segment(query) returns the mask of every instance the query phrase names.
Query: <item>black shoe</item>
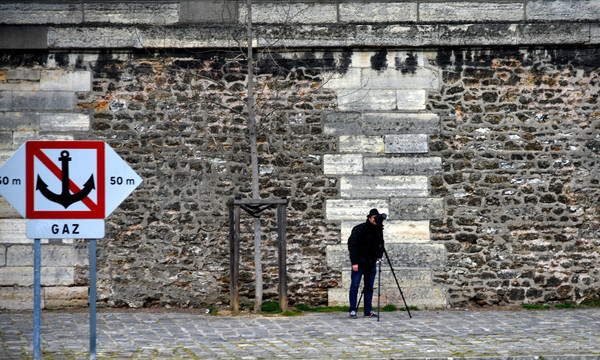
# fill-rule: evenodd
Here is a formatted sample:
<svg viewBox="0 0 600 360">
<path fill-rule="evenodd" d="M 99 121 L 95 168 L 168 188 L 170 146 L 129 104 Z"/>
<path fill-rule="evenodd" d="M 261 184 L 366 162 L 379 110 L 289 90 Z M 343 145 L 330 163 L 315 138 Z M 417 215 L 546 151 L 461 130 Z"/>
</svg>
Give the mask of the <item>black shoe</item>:
<svg viewBox="0 0 600 360">
<path fill-rule="evenodd" d="M 378 315 L 373 312 L 368 313 L 370 314 L 365 314 L 365 317 L 370 318 L 378 318 Z"/>
</svg>

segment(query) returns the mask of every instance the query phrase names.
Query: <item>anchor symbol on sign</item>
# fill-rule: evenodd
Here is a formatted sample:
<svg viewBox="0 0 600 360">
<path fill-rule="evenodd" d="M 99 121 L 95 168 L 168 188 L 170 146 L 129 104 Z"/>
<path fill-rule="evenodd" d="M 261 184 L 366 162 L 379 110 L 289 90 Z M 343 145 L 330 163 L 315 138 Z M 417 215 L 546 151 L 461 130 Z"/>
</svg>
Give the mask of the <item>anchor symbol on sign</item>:
<svg viewBox="0 0 600 360">
<path fill-rule="evenodd" d="M 69 188 L 70 179 L 69 178 L 69 163 L 72 159 L 69 155 L 69 151 L 63 150 L 59 159 L 58 159 L 62 164 L 62 193 L 57 194 L 48 189 L 48 185 L 43 181 L 39 175 L 37 178 L 36 190 L 39 190 L 44 197 L 53 202 L 55 202 L 61 205 L 66 209 L 72 204 L 85 199 L 95 187 L 94 179 L 92 174 L 84 185 L 84 188 L 77 193 L 71 194 Z"/>
</svg>

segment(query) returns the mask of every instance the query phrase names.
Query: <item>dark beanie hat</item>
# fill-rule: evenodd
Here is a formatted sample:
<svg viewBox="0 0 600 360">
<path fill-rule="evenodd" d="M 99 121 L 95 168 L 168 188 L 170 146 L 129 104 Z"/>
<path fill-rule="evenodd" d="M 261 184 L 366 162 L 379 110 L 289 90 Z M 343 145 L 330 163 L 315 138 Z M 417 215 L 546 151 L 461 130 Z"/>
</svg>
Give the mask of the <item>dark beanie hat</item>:
<svg viewBox="0 0 600 360">
<path fill-rule="evenodd" d="M 374 215 L 380 215 L 380 214 L 377 209 L 371 209 L 369 212 L 368 216 L 366 217 L 370 217 Z"/>
</svg>

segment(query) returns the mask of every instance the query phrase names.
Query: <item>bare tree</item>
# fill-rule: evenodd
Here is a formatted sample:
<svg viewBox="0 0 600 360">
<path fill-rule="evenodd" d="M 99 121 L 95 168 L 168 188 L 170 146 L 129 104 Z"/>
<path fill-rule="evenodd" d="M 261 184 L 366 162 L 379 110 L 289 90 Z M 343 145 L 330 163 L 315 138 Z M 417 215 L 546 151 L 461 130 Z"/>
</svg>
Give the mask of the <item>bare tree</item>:
<svg viewBox="0 0 600 360">
<path fill-rule="evenodd" d="M 259 199 L 260 195 L 259 188 L 259 177 L 256 126 L 254 94 L 253 38 L 252 15 L 252 0 L 247 0 L 247 19 L 246 23 L 247 31 L 247 57 L 248 61 L 247 70 L 247 105 L 251 154 L 251 171 L 252 193 L 253 199 Z M 254 217 L 254 257 L 256 282 L 255 289 L 255 303 L 254 308 L 255 312 L 260 311 L 262 306 L 263 290 L 263 282 L 261 246 L 261 233 L 260 218 Z"/>
</svg>

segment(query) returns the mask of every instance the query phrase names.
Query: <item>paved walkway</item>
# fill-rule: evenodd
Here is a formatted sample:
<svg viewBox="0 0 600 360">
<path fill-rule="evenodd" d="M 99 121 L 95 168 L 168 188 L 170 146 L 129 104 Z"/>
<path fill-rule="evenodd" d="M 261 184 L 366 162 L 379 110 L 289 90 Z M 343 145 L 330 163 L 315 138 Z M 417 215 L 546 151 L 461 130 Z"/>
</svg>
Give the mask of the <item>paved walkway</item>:
<svg viewBox="0 0 600 360">
<path fill-rule="evenodd" d="M 500 359 L 570 359 L 600 359 L 600 309 L 570 309 L 566 310 L 510 311 L 414 311 L 410 320 L 405 312 L 382 313 L 380 322 L 368 318 L 349 319 L 345 313 L 308 313 L 295 317 L 242 316 L 238 317 L 168 312 L 99 312 L 97 318 L 97 359 L 405 359 L 444 359 L 455 358 Z M 85 313 L 42 312 L 42 359 L 89 359 L 89 315 Z M 0 312 L 0 360 L 32 358 L 33 348 L 33 313 Z"/>
</svg>

